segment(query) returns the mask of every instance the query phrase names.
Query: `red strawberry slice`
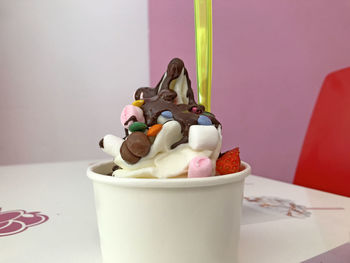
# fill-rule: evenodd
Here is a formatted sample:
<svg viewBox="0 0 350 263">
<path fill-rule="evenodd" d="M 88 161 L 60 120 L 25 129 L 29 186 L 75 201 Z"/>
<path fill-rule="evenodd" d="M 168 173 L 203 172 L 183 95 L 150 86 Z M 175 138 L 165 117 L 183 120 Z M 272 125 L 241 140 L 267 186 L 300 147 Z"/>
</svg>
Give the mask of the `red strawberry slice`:
<svg viewBox="0 0 350 263">
<path fill-rule="evenodd" d="M 223 175 L 238 172 L 240 169 L 240 165 L 241 163 L 239 153 L 239 149 L 238 147 L 226 152 L 219 157 L 216 163 L 216 170 L 219 175 Z"/>
</svg>

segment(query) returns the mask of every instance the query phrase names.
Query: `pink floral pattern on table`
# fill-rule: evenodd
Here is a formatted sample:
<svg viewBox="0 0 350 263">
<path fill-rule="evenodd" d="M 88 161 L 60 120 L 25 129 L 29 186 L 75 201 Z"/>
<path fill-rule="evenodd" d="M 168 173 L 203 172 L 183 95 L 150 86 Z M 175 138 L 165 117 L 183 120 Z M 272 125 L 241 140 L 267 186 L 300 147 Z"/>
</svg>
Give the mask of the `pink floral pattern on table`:
<svg viewBox="0 0 350 263">
<path fill-rule="evenodd" d="M 12 235 L 20 233 L 24 231 L 30 227 L 38 225 L 45 222 L 50 218 L 46 215 L 42 214 L 39 212 L 27 212 L 23 210 L 1 211 L 0 207 L 0 237 Z"/>
<path fill-rule="evenodd" d="M 260 197 L 244 197 L 244 200 L 251 203 L 256 204 L 256 206 L 269 210 L 271 212 L 285 215 L 290 217 L 301 218 L 306 218 L 310 216 L 312 212 L 309 212 L 307 207 L 300 205 L 296 204 L 292 201 L 287 199 L 283 199 L 278 197 L 272 197 L 262 196 Z"/>
</svg>

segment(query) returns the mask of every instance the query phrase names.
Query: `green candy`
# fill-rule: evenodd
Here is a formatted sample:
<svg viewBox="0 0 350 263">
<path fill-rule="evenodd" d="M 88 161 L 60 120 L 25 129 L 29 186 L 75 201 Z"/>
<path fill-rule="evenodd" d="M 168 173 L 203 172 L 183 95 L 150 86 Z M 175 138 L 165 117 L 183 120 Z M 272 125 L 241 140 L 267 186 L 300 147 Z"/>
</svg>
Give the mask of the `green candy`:
<svg viewBox="0 0 350 263">
<path fill-rule="evenodd" d="M 139 122 L 136 122 L 132 123 L 129 127 L 129 131 L 132 132 L 140 131 L 143 132 L 147 129 L 147 125 L 144 123 Z"/>
</svg>

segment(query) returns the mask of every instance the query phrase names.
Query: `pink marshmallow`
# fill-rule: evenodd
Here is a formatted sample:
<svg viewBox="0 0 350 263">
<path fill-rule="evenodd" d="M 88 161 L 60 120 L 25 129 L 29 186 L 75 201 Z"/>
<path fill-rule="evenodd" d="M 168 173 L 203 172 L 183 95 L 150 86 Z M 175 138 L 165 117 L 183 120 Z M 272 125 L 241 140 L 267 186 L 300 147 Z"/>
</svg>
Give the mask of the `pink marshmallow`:
<svg viewBox="0 0 350 263">
<path fill-rule="evenodd" d="M 210 159 L 206 157 L 198 156 L 196 157 L 195 157 L 190 161 L 188 171 L 188 176 L 189 178 L 208 177 L 212 175 L 212 163 Z"/>
<path fill-rule="evenodd" d="M 131 121 L 126 125 L 124 125 L 127 120 L 129 120 L 130 117 L 135 116 L 137 121 L 140 122 L 144 123 L 145 121 L 143 113 L 143 110 L 139 107 L 132 105 L 128 105 L 123 108 L 120 118 L 122 125 L 126 128 L 127 128 L 135 121 Z"/>
</svg>

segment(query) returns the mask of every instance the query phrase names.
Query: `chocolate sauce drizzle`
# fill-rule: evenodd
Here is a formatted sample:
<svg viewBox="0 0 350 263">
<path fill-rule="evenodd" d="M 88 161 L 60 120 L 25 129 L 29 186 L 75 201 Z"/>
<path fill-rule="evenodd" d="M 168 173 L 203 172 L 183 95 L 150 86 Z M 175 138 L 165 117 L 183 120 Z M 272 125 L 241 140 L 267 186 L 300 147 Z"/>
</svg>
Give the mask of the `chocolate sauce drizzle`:
<svg viewBox="0 0 350 263">
<path fill-rule="evenodd" d="M 128 125 L 129 123 L 129 122 L 133 121 L 131 122 L 136 122 L 137 120 L 137 119 L 134 115 L 130 117 L 124 124 L 124 126 Z M 124 140 L 128 137 L 129 133 L 129 130 L 126 128 L 124 129 L 125 133 L 125 137 L 123 138 Z"/>
<path fill-rule="evenodd" d="M 155 88 L 146 87 L 140 88 L 135 92 L 135 100 L 144 99 L 144 104 L 140 107 L 142 108 L 147 126 L 151 126 L 157 123 L 157 120 L 163 111 L 169 111 L 173 114 L 173 119 L 179 122 L 181 126 L 181 130 L 183 137 L 177 142 L 170 147 L 173 149 L 179 145 L 188 142 L 188 137 L 190 126 L 198 124 L 198 120 L 200 113 L 205 111 L 205 107 L 196 103 L 187 70 L 186 69 L 182 60 L 178 58 L 174 58 L 170 62 L 167 69 L 166 76 L 163 75 L 161 79 Z M 188 87 L 186 95 L 189 102 L 188 104 L 175 104 L 175 100 L 178 94 L 170 88 L 171 82 L 177 79 L 180 75 L 183 69 L 187 82 L 187 87 Z M 207 114 L 206 116 L 210 119 L 217 129 L 220 124 L 213 114 Z M 192 112 L 193 107 L 197 107 L 197 112 Z"/>
</svg>

